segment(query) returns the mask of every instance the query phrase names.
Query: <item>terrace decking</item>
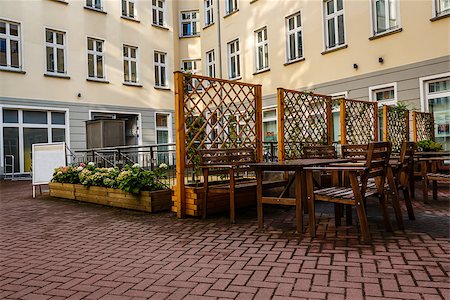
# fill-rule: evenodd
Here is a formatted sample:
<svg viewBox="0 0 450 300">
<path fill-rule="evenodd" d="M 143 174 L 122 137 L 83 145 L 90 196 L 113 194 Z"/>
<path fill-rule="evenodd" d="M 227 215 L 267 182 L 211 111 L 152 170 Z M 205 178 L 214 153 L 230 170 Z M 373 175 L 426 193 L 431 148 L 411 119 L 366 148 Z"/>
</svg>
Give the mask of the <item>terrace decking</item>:
<svg viewBox="0 0 450 300">
<path fill-rule="evenodd" d="M 445 299 L 449 298 L 450 285 L 448 275 L 450 269 L 449 250 L 449 209 L 450 187 L 440 185 L 438 200 L 426 205 L 419 200 L 413 201 L 417 220 L 411 222 L 404 213 L 405 231 L 384 232 L 379 212 L 372 213 L 376 206 L 368 205 L 368 217 L 374 245 L 361 245 L 358 239 L 357 226 L 341 226 L 336 231 L 332 207 L 318 204 L 316 210 L 320 219 L 316 239 L 310 239 L 307 233 L 300 242 L 295 235 L 294 209 L 267 207 L 266 230 L 258 230 L 255 208 L 238 212 L 238 224 L 230 225 L 227 213 L 206 220 L 194 219 L 177 219 L 171 212 L 152 215 L 53 198 L 45 195 L 32 200 L 30 182 L 0 182 L 0 299 L 7 299 L 200 299 L 300 299 Z M 416 199 L 422 199 L 418 184 Z"/>
</svg>

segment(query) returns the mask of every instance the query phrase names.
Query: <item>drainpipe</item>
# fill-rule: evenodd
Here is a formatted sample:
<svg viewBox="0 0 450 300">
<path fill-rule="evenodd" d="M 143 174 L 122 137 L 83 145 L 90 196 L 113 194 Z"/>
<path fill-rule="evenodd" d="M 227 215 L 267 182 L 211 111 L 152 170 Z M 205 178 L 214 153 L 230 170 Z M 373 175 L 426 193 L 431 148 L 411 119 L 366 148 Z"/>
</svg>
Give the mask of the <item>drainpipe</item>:
<svg viewBox="0 0 450 300">
<path fill-rule="evenodd" d="M 219 65 L 218 63 L 219 74 L 218 74 L 221 79 L 223 78 L 222 73 L 222 63 L 221 44 L 221 30 L 220 23 L 221 25 L 220 10 L 220 0 L 216 0 L 217 6 L 217 23 L 218 41 L 218 59 Z"/>
</svg>

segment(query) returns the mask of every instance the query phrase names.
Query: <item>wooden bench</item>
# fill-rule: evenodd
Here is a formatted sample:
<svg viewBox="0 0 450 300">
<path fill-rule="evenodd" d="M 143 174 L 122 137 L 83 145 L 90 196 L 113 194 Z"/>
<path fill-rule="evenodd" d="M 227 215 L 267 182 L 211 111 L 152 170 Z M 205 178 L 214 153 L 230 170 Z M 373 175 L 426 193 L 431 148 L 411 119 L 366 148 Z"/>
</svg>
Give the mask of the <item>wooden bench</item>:
<svg viewBox="0 0 450 300">
<path fill-rule="evenodd" d="M 235 197 L 237 192 L 242 189 L 255 188 L 256 192 L 256 180 L 253 174 L 253 170 L 249 164 L 257 162 L 253 148 L 230 148 L 228 149 L 216 149 L 200 150 L 201 162 L 200 166 L 203 170 L 203 179 L 204 195 L 202 203 L 202 217 L 206 219 L 208 196 L 209 192 L 222 193 L 229 193 L 230 197 L 230 222 L 235 224 Z M 277 181 L 264 181 L 263 185 L 265 189 L 287 185 L 287 180 L 279 180 Z M 209 181 L 209 175 L 215 175 L 224 177 L 228 176 L 230 180 L 225 183 L 213 184 Z M 252 176 L 248 176 L 250 172 Z"/>
</svg>

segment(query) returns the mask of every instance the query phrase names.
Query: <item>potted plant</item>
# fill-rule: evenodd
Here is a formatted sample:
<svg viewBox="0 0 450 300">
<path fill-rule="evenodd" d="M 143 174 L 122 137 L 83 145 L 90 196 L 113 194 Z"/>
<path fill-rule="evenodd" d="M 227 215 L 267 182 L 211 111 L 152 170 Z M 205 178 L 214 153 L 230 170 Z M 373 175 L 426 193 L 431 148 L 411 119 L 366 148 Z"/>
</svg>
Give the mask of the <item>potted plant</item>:
<svg viewBox="0 0 450 300">
<path fill-rule="evenodd" d="M 442 151 L 443 149 L 443 145 L 435 142 L 431 140 L 422 140 L 417 143 L 419 150 L 426 152 L 433 152 Z"/>
<path fill-rule="evenodd" d="M 152 171 L 142 169 L 138 164 L 128 165 L 122 169 L 116 168 L 97 168 L 94 163 L 91 162 L 87 164 L 82 163 L 78 165 L 60 167 L 55 169 L 50 187 L 50 193 L 52 196 L 118 207 L 150 212 L 165 210 L 169 210 L 171 205 L 171 191 L 164 182 L 165 176 L 165 172 L 168 168 L 166 164 L 162 164 L 156 169 Z"/>
</svg>

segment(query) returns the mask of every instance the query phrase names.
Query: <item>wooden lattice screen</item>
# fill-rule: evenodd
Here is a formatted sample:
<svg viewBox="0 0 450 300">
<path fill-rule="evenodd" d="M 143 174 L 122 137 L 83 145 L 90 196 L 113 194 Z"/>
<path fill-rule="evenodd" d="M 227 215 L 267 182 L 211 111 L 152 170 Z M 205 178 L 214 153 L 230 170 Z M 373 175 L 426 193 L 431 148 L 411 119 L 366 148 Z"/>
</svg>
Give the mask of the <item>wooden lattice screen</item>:
<svg viewBox="0 0 450 300">
<path fill-rule="evenodd" d="M 332 118 L 331 97 L 322 95 L 279 88 L 278 91 L 278 155 L 280 160 L 294 159 L 301 157 L 304 145 L 326 145 L 332 143 Z"/>
<path fill-rule="evenodd" d="M 378 141 L 378 104 L 377 102 L 349 99 L 341 99 L 340 106 L 340 117 L 341 139 L 341 144 L 367 144 L 372 141 Z"/>
<path fill-rule="evenodd" d="M 413 133 L 413 137 L 415 142 L 426 140 L 434 140 L 434 119 L 432 113 L 420 112 L 413 111 L 412 113 Z"/>
<path fill-rule="evenodd" d="M 383 105 L 383 141 L 392 141 L 392 152 L 400 152 L 401 147 L 403 141 L 409 141 L 409 110 L 400 109 L 395 106 L 391 106 Z"/>
<path fill-rule="evenodd" d="M 261 85 L 256 85 L 201 76 L 175 72 L 176 155 L 177 180 L 175 193 L 178 197 L 177 201 L 177 217 L 183 217 L 185 213 L 185 193 L 184 189 L 187 177 L 184 170 L 198 164 L 200 159 L 198 150 L 216 148 L 230 148 L 249 147 L 255 149 L 256 161 L 261 161 L 263 156 L 262 145 L 262 96 Z"/>
</svg>

